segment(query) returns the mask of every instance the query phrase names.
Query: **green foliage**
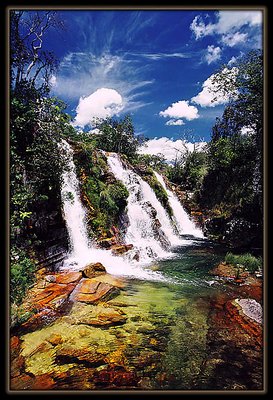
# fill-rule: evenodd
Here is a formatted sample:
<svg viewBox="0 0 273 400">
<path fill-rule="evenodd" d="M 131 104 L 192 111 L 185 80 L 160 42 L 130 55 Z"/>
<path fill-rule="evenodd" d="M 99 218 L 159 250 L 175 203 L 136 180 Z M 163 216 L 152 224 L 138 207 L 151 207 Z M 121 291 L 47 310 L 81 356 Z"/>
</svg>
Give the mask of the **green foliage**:
<svg viewBox="0 0 273 400">
<path fill-rule="evenodd" d="M 234 266 L 238 265 L 242 266 L 250 272 L 253 273 L 258 270 L 262 268 L 262 258 L 260 257 L 256 257 L 252 255 L 249 253 L 242 254 L 240 255 L 236 255 L 230 252 L 228 252 L 225 257 L 225 262 Z"/>
<path fill-rule="evenodd" d="M 110 152 L 115 152 L 123 154 L 130 158 L 134 157 L 138 148 L 141 143 L 141 139 L 139 136 L 135 136 L 133 123 L 130 117 L 126 115 L 124 119 L 119 121 L 112 118 L 109 118 L 96 125 L 100 132 L 96 137 L 97 147 L 100 149 Z"/>
<path fill-rule="evenodd" d="M 184 189 L 189 190 L 198 190 L 200 187 L 207 170 L 207 159 L 206 152 L 202 151 L 198 151 L 194 150 L 193 152 L 187 152 L 183 157 L 176 161 L 174 166 L 168 170 L 168 176 L 169 180 L 177 184 L 181 185 Z"/>
<path fill-rule="evenodd" d="M 92 233 L 97 235 L 99 232 L 108 230 L 113 224 L 117 224 L 119 216 L 124 210 L 127 204 L 127 199 L 129 195 L 128 191 L 121 181 L 116 181 L 112 175 L 109 183 L 106 178 L 109 177 L 109 169 L 104 155 L 95 147 L 93 142 L 77 142 L 75 145 L 75 155 L 78 172 L 81 179 L 82 191 L 84 195 L 83 197 L 89 210 L 89 214 L 88 223 Z"/>
<path fill-rule="evenodd" d="M 141 164 L 151 168 L 153 170 L 157 170 L 161 171 L 161 170 L 166 168 L 166 162 L 165 158 L 163 154 L 154 155 L 146 154 L 136 154 L 136 155 L 133 160 L 132 158 L 131 161 L 131 165 L 136 165 Z"/>
<path fill-rule="evenodd" d="M 29 257 L 26 252 L 15 247 L 13 247 L 11 251 L 10 276 L 10 297 L 11 303 L 19 304 L 22 300 L 26 292 L 29 287 L 34 281 L 35 264 Z"/>
</svg>

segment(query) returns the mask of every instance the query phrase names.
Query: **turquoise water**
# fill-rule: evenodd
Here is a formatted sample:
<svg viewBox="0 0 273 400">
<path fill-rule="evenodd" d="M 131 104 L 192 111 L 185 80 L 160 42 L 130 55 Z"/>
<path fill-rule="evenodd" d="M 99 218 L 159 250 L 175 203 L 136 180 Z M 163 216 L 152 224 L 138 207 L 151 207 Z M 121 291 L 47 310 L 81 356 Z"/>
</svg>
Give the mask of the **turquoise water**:
<svg viewBox="0 0 273 400">
<path fill-rule="evenodd" d="M 164 279 L 160 281 L 153 281 L 123 278 L 125 285 L 119 295 L 103 304 L 93 305 L 75 302 L 68 313 L 51 324 L 33 332 L 22 335 L 23 345 L 23 354 L 26 358 L 26 372 L 36 375 L 51 374 L 56 381 L 54 389 L 101 390 L 117 389 L 151 390 L 258 389 L 261 384 L 261 354 L 249 345 L 248 337 L 239 331 L 230 331 L 229 321 L 224 322 L 224 314 L 218 314 L 217 299 L 235 298 L 232 289 L 219 282 L 208 272 L 223 259 L 226 249 L 212 244 L 205 240 L 198 240 L 187 246 L 182 246 L 174 250 L 175 256 L 171 259 L 160 261 L 149 267 L 161 274 Z M 119 325 L 113 325 L 102 328 L 86 324 L 81 318 L 87 320 L 114 310 L 120 312 L 126 317 L 126 322 Z M 87 360 L 90 349 L 100 365 L 93 365 Z M 54 346 L 50 345 L 52 334 L 61 337 L 60 343 Z M 84 354 L 84 362 L 72 356 L 74 354 Z M 57 357 L 61 353 L 67 356 Z"/>
</svg>

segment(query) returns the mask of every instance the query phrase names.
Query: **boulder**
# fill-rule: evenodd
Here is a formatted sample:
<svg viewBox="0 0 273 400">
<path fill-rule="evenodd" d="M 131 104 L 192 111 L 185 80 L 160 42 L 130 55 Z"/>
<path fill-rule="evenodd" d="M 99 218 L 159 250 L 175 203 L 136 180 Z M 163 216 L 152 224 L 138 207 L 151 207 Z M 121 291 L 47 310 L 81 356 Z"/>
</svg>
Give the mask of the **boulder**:
<svg viewBox="0 0 273 400">
<path fill-rule="evenodd" d="M 115 245 L 111 246 L 111 250 L 114 255 L 121 255 L 130 250 L 133 248 L 133 244 L 127 244 L 129 245 L 124 244 L 122 245 Z"/>
<path fill-rule="evenodd" d="M 99 262 L 95 263 L 91 263 L 85 266 L 85 268 L 81 271 L 84 278 L 91 278 L 96 276 L 101 275 L 106 273 L 106 270 L 104 266 Z"/>
<path fill-rule="evenodd" d="M 104 248 L 109 249 L 112 245 L 116 245 L 117 243 L 117 238 L 115 236 L 111 236 L 113 237 L 100 239 L 99 238 L 98 243 L 102 248 Z"/>
<path fill-rule="evenodd" d="M 106 301 L 110 299 L 114 296 L 119 293 L 119 289 L 109 284 L 101 282 L 87 282 L 85 281 L 80 287 L 78 292 L 75 296 L 75 300 L 81 302 L 87 303 L 96 304 L 100 301 Z M 89 292 L 87 292 L 88 290 L 89 288 Z"/>
</svg>

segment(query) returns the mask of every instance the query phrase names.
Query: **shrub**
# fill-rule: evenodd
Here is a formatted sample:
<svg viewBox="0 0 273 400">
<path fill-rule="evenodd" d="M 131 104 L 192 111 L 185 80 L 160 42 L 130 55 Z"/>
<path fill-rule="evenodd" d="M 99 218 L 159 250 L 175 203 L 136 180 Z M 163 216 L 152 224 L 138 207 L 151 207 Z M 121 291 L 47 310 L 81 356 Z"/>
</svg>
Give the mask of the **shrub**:
<svg viewBox="0 0 273 400">
<path fill-rule="evenodd" d="M 256 257 L 248 253 L 243 254 L 239 255 L 234 255 L 234 254 L 230 252 L 226 254 L 225 259 L 226 262 L 235 266 L 238 264 L 243 266 L 244 267 L 250 272 L 252 273 L 262 267 L 262 258 L 260 257 Z"/>
<path fill-rule="evenodd" d="M 11 303 L 19 304 L 22 300 L 27 290 L 34 281 L 35 275 L 34 276 L 35 268 L 35 264 L 23 250 L 13 249 L 11 258 L 10 275 L 10 295 Z"/>
</svg>

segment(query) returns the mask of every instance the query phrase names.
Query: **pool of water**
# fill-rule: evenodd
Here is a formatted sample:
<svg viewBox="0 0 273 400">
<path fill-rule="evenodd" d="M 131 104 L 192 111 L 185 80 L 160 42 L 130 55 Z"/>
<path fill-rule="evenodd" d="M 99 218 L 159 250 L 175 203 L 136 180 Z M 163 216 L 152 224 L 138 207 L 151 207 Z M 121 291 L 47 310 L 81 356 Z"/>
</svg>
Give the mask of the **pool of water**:
<svg viewBox="0 0 273 400">
<path fill-rule="evenodd" d="M 80 389 L 88 390 L 115 389 L 166 390 L 255 389 L 261 384 L 261 354 L 257 351 L 253 352 L 255 364 L 247 351 L 244 334 L 233 330 L 228 321 L 223 323 L 224 315 L 221 308 L 217 306 L 233 296 L 232 289 L 221 284 L 208 272 L 223 259 L 226 249 L 213 245 L 207 241 L 199 240 L 189 245 L 176 248 L 174 258 L 157 262 L 149 267 L 162 275 L 164 280 L 152 281 L 124 278 L 125 286 L 118 296 L 102 305 L 91 305 L 75 302 L 69 312 L 50 325 L 23 335 L 23 355 L 26 359 L 26 372 L 36 375 L 50 374 L 54 377 L 55 383 L 54 389 Z M 126 323 L 105 327 L 89 326 L 83 319 L 108 310 L 118 310 L 126 317 Z M 49 339 L 53 334 L 62 338 L 54 347 Z M 227 347 L 232 355 L 228 359 Z M 235 355 L 240 354 L 239 361 Z M 81 354 L 77 358 L 72 355 Z M 90 356 L 94 362 L 90 362 Z"/>
</svg>

